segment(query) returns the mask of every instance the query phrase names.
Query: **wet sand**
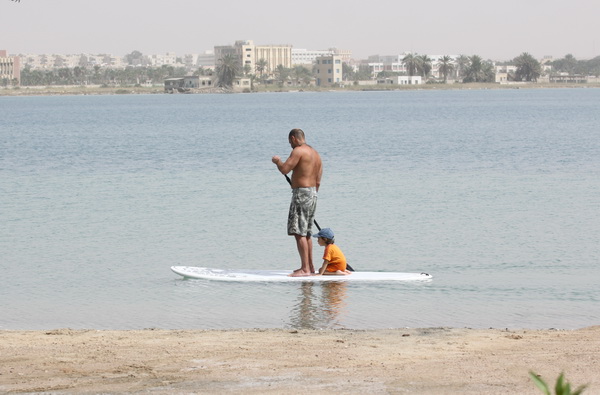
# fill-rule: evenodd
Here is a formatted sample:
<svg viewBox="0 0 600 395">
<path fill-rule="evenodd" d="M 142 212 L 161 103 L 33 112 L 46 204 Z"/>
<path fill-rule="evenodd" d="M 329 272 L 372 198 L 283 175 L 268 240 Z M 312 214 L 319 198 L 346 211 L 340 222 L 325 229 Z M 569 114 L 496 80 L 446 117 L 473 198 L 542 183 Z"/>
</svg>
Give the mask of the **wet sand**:
<svg viewBox="0 0 600 395">
<path fill-rule="evenodd" d="M 329 393 L 362 394 L 412 393 L 419 394 L 541 394 L 527 374 L 531 369 L 553 385 L 561 371 L 573 386 L 589 384 L 585 393 L 600 394 L 600 325 L 578 330 L 520 330 L 439 328 L 378 330 L 236 330 L 226 331 L 176 330 L 108 331 L 63 329 L 46 331 L 0 331 L 0 392 L 103 393 L 197 393 L 210 394 L 233 393 L 255 394 L 299 393 L 324 394 Z"/>
</svg>

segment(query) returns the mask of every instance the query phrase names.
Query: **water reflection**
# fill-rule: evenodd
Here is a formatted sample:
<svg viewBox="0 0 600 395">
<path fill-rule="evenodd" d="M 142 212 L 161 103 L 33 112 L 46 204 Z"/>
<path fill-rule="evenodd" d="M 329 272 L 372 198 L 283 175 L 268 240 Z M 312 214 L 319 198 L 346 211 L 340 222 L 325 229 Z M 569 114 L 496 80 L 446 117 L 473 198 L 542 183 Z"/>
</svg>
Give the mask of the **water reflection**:
<svg viewBox="0 0 600 395">
<path fill-rule="evenodd" d="M 290 327 L 297 329 L 343 328 L 343 320 L 346 304 L 347 283 L 343 281 L 333 281 L 315 282 L 307 281 L 299 284 L 299 295 L 296 303 L 290 313 Z"/>
</svg>

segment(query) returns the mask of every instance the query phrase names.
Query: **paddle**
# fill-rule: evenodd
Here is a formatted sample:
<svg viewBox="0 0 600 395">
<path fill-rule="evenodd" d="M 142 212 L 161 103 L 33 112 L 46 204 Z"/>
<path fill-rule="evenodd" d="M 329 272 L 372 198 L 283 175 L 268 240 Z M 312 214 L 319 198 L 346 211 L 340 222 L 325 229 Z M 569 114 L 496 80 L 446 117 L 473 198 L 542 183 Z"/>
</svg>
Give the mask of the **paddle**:
<svg viewBox="0 0 600 395">
<path fill-rule="evenodd" d="M 290 185 L 291 187 L 292 183 L 291 180 L 287 174 L 284 174 L 285 177 L 287 181 Z M 346 266 L 349 271 L 353 272 L 355 271 L 347 262 Z M 321 228 L 317 222 L 318 221 L 314 220 L 313 221 L 315 225 L 320 232 Z"/>
</svg>

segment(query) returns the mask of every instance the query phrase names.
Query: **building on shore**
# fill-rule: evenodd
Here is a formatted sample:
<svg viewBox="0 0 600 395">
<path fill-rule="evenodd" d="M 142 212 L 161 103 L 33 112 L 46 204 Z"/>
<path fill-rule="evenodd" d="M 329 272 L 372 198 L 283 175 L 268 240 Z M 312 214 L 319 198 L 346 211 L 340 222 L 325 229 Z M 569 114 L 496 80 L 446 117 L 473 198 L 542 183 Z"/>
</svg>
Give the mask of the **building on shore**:
<svg viewBox="0 0 600 395">
<path fill-rule="evenodd" d="M 300 49 L 292 48 L 292 64 L 295 65 L 311 66 L 315 64 L 318 57 L 335 55 L 340 57 L 342 61 L 348 63 L 351 59 L 352 52 L 348 50 L 343 50 L 335 48 L 330 48 L 326 50 L 314 50 Z"/>
<path fill-rule="evenodd" d="M 214 87 L 216 82 L 215 77 L 211 76 L 202 76 L 191 75 L 183 77 L 168 78 L 164 80 L 164 89 L 166 93 L 171 93 L 178 92 L 182 93 L 189 92 L 193 90 L 205 89 Z"/>
<path fill-rule="evenodd" d="M 588 83 L 589 77 L 584 75 L 576 74 L 571 74 L 561 73 L 557 75 L 553 75 L 549 77 L 549 83 L 555 83 L 559 84 L 562 83 L 577 84 Z"/>
<path fill-rule="evenodd" d="M 163 55 L 155 54 L 148 56 L 150 66 L 156 67 L 167 66 L 177 66 L 177 57 L 175 53 L 167 53 Z"/>
<path fill-rule="evenodd" d="M 214 54 L 217 67 L 220 59 L 227 55 L 233 55 L 239 62 L 242 70 L 248 69 L 250 73 L 257 73 L 270 76 L 274 75 L 276 69 L 280 66 L 287 68 L 292 68 L 292 45 L 255 45 L 252 40 L 237 40 L 234 45 L 224 46 L 214 46 Z M 262 69 L 257 71 L 257 66 Z"/>
<path fill-rule="evenodd" d="M 32 70 L 53 70 L 61 68 L 73 68 L 78 67 L 87 68 L 98 67 L 119 69 L 126 67 L 123 57 L 107 54 L 91 54 L 82 53 L 78 54 L 20 54 L 21 61 L 21 65 Z"/>
<path fill-rule="evenodd" d="M 20 58 L 17 56 L 8 56 L 7 51 L 5 50 L 0 50 L 0 80 L 3 85 L 20 85 L 21 80 L 20 75 Z"/>
<path fill-rule="evenodd" d="M 292 63 L 294 66 L 298 65 L 307 66 L 311 66 L 315 63 L 317 58 L 323 56 L 329 56 L 334 54 L 329 50 L 312 50 L 292 48 Z"/>
<path fill-rule="evenodd" d="M 328 56 L 322 56 L 317 58 L 315 67 L 316 73 L 316 86 L 332 86 L 336 84 L 341 85 L 343 82 L 343 74 L 342 57 L 337 55 L 332 55 Z"/>
<path fill-rule="evenodd" d="M 194 70 L 199 68 L 208 69 L 215 69 L 215 56 L 213 50 L 207 50 L 200 54 L 185 54 L 183 57 L 183 62 L 188 70 Z"/>
<path fill-rule="evenodd" d="M 501 65 L 494 65 L 495 82 L 498 83 L 504 84 L 510 81 L 514 81 L 514 77 L 516 74 L 517 69 L 516 65 L 510 64 L 505 64 Z"/>
<path fill-rule="evenodd" d="M 342 61 L 347 63 L 351 61 L 352 59 L 352 52 L 351 50 L 347 50 L 336 48 L 330 48 L 327 50 L 331 52 L 331 54 L 332 54 L 340 57 Z"/>
<path fill-rule="evenodd" d="M 423 83 L 421 76 L 394 76 L 390 77 L 382 78 L 377 80 L 377 84 L 398 85 L 419 85 Z"/>
<path fill-rule="evenodd" d="M 213 75 L 200 76 L 194 75 L 187 75 L 189 76 L 182 77 L 168 78 L 164 80 L 164 89 L 165 93 L 186 93 L 201 92 L 219 88 L 218 86 L 218 79 Z M 235 78 L 232 83 L 232 85 L 229 89 L 234 92 L 249 92 L 252 86 L 250 78 Z M 219 89 L 227 90 L 224 87 Z"/>
</svg>

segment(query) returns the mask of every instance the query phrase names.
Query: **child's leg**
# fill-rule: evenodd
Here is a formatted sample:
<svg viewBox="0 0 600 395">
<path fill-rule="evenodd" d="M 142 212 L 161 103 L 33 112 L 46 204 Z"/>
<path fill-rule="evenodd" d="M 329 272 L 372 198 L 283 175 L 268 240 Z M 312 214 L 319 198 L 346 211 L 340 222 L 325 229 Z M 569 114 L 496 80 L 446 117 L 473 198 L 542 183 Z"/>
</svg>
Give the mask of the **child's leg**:
<svg viewBox="0 0 600 395">
<path fill-rule="evenodd" d="M 338 270 L 334 272 L 325 271 L 323 274 L 326 275 L 345 275 L 350 274 L 345 271 L 342 271 Z"/>
</svg>

